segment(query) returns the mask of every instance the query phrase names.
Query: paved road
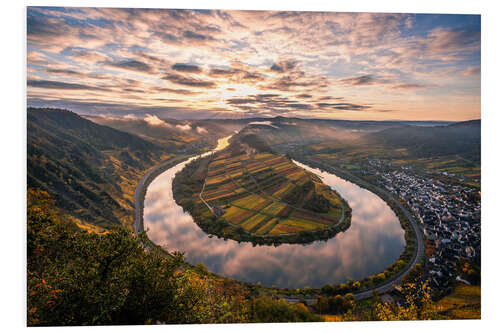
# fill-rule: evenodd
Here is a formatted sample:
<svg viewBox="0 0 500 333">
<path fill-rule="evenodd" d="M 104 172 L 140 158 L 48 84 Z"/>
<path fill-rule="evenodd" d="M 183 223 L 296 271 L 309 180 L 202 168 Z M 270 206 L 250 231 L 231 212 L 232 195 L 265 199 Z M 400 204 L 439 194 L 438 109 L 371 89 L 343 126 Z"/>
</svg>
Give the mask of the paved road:
<svg viewBox="0 0 500 333">
<path fill-rule="evenodd" d="M 368 298 L 372 296 L 374 291 L 378 292 L 379 295 L 393 290 L 395 286 L 400 285 L 404 276 L 418 263 L 419 263 L 424 253 L 425 246 L 424 241 L 424 237 L 419 225 L 405 207 L 388 192 L 372 184 L 370 184 L 354 175 L 344 170 L 340 170 L 322 163 L 316 162 L 317 164 L 321 164 L 327 170 L 334 170 L 333 173 L 344 173 L 355 179 L 357 183 L 368 185 L 374 187 L 387 196 L 401 209 L 410 222 L 410 224 L 416 237 L 416 249 L 414 252 L 409 264 L 406 268 L 381 285 L 370 288 L 360 291 L 354 293 L 355 299 L 359 300 Z M 298 298 L 285 297 L 286 302 L 295 302 L 299 300 Z M 306 298 L 305 300 L 309 303 L 313 302 L 316 298 Z"/>
<path fill-rule="evenodd" d="M 137 234 L 141 233 L 144 229 L 143 220 L 143 211 L 144 201 L 147 189 L 150 183 L 160 174 L 164 171 L 173 166 L 184 161 L 185 160 L 194 155 L 186 155 L 182 156 L 162 162 L 156 166 L 147 171 L 140 180 L 134 194 L 134 199 L 135 215 L 133 224 L 134 232 Z"/>
</svg>

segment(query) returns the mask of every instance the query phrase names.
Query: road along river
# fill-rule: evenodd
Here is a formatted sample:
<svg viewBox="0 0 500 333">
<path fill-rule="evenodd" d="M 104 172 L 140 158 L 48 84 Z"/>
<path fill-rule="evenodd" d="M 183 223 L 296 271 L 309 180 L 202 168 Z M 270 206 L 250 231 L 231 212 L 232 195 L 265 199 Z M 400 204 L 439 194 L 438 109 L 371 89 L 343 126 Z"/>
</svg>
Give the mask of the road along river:
<svg viewBox="0 0 500 333">
<path fill-rule="evenodd" d="M 212 237 L 204 233 L 194 222 L 191 216 L 175 203 L 172 192 L 172 182 L 175 176 L 191 159 L 166 170 L 153 180 L 147 189 L 144 202 L 143 221 L 148 237 L 155 243 L 165 247 L 169 251 L 179 250 L 185 252 L 185 259 L 192 264 L 203 263 L 211 272 L 243 281 L 284 288 L 320 287 L 326 283 L 333 284 L 345 282 L 348 278 L 362 279 L 372 274 L 379 273 L 396 261 L 405 247 L 404 232 L 395 214 L 383 200 L 373 193 L 335 175 L 312 168 L 298 162 L 296 164 L 316 174 L 328 185 L 337 191 L 349 204 L 352 209 L 351 225 L 349 229 L 326 241 L 317 241 L 309 245 L 293 244 L 284 244 L 277 247 L 271 246 L 260 246 Z M 226 146 L 228 138 L 224 138 L 216 149 L 222 149 Z"/>
</svg>

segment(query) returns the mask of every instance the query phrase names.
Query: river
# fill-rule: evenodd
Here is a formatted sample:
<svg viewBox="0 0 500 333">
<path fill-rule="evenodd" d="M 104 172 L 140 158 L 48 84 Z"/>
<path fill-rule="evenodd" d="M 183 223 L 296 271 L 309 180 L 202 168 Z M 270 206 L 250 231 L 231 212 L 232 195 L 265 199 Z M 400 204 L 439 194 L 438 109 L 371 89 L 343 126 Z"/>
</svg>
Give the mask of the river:
<svg viewBox="0 0 500 333">
<path fill-rule="evenodd" d="M 382 271 L 398 259 L 405 246 L 404 232 L 395 214 L 383 200 L 373 193 L 337 176 L 294 161 L 298 165 L 320 177 L 324 183 L 336 190 L 348 203 L 352 209 L 351 225 L 349 229 L 326 241 L 317 241 L 309 245 L 295 244 L 284 244 L 277 247 L 271 246 L 253 246 L 249 243 L 240 243 L 208 236 L 194 222 L 191 216 L 175 203 L 172 192 L 172 181 L 176 174 L 194 157 L 167 170 L 160 175 L 149 185 L 144 203 L 144 226 L 150 239 L 155 243 L 164 247 L 169 251 L 184 251 L 186 260 L 192 264 L 203 263 L 211 272 L 243 281 L 284 288 L 320 287 L 326 283 L 334 284 L 346 282 L 349 277 L 358 280 Z M 220 140 L 216 151 L 225 148 L 228 144 L 228 137 Z"/>
</svg>

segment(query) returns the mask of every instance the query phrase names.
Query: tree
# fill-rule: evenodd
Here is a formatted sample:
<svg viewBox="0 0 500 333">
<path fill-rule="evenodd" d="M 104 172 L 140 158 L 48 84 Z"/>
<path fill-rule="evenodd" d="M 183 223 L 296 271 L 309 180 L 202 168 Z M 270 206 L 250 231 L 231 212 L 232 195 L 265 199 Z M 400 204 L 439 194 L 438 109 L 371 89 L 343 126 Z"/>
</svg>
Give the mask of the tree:
<svg viewBox="0 0 500 333">
<path fill-rule="evenodd" d="M 329 304 L 326 298 L 322 296 L 318 296 L 316 299 L 316 300 L 312 305 L 313 309 L 321 314 L 325 314 L 329 312 Z"/>
<path fill-rule="evenodd" d="M 402 288 L 402 292 L 404 296 L 404 304 L 400 305 L 401 304 L 378 303 L 376 306 L 376 316 L 378 320 L 422 320 L 435 319 L 435 306 L 432 301 L 430 295 L 430 288 L 425 281 L 419 280 L 418 282 L 410 283 L 405 283 Z"/>
<path fill-rule="evenodd" d="M 269 297 L 262 297 L 253 300 L 251 305 L 250 316 L 250 321 L 257 323 L 284 322 L 298 322 L 296 321 L 307 322 L 322 321 L 321 317 L 310 313 L 305 305 L 301 303 L 297 304 L 287 304 L 284 299 L 275 300 Z"/>
</svg>

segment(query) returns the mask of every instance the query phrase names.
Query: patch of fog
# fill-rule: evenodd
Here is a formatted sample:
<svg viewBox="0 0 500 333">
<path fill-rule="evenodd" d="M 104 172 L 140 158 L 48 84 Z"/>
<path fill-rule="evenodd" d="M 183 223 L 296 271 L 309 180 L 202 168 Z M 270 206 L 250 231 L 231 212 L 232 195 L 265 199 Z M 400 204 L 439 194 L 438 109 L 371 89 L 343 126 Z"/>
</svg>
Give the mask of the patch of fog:
<svg viewBox="0 0 500 333">
<path fill-rule="evenodd" d="M 208 133 L 208 131 L 204 128 L 200 126 L 197 126 L 196 128 L 196 132 L 200 134 Z"/>
<path fill-rule="evenodd" d="M 270 127 L 278 128 L 277 126 L 273 125 L 271 121 L 253 121 L 255 122 L 251 122 L 247 125 L 263 125 L 272 126 Z"/>
<path fill-rule="evenodd" d="M 114 115 L 106 114 L 98 114 L 100 115 L 96 115 L 95 117 L 107 120 L 122 120 L 122 118 Z M 88 117 L 91 119 L 92 117 L 93 116 Z M 84 118 L 86 118 L 85 116 Z"/>
<path fill-rule="evenodd" d="M 192 129 L 192 128 L 189 123 L 182 125 L 178 124 L 180 125 L 176 125 L 176 128 L 178 128 L 183 131 L 188 131 Z"/>
<path fill-rule="evenodd" d="M 147 123 L 152 126 L 160 126 L 171 127 L 171 125 L 166 122 L 155 115 L 146 114 L 143 120 Z"/>
</svg>

